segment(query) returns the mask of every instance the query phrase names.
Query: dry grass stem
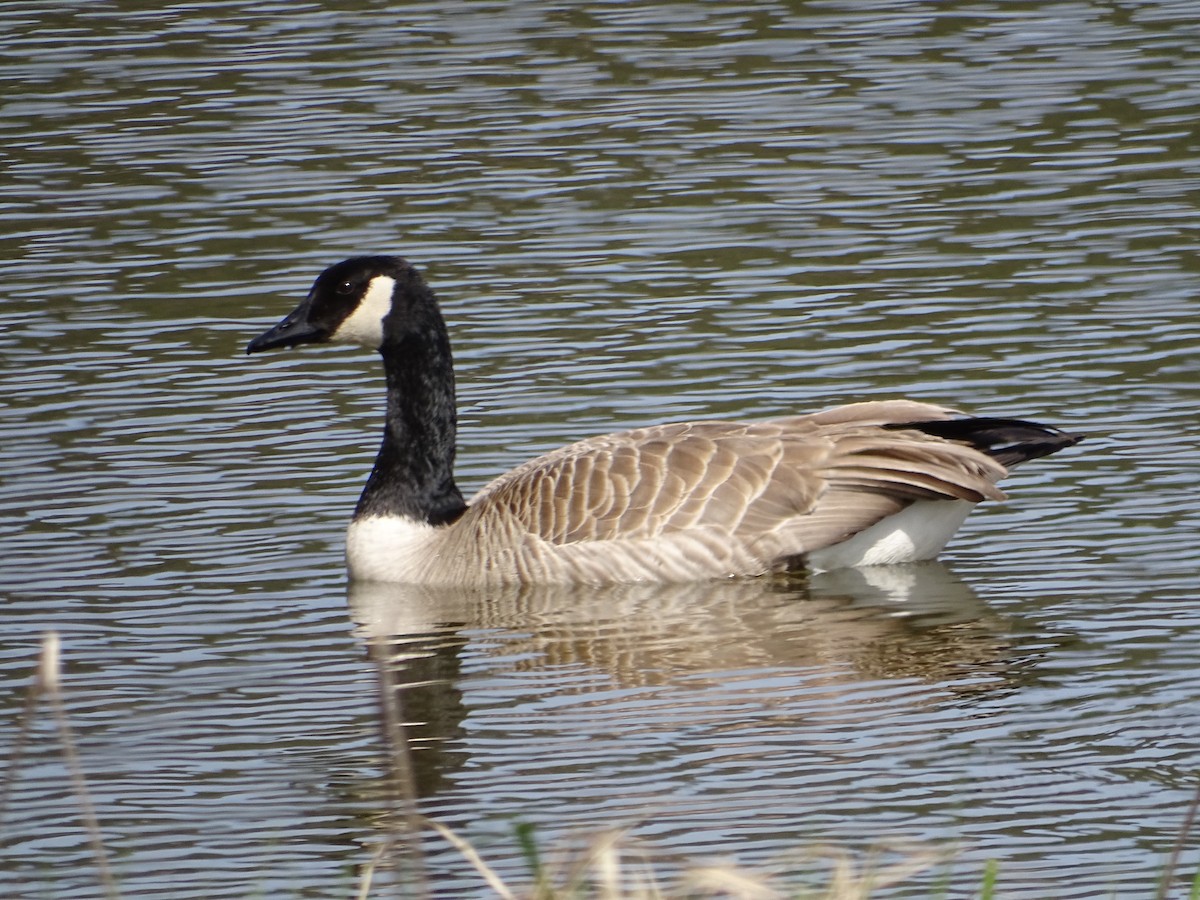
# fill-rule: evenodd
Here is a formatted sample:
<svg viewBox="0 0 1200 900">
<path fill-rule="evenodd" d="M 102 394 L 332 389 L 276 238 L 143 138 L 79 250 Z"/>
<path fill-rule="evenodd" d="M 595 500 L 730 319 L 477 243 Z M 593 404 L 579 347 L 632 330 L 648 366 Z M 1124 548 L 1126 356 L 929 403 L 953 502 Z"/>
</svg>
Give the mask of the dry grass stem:
<svg viewBox="0 0 1200 900">
<path fill-rule="evenodd" d="M 381 843 L 376 849 L 370 861 L 364 865 L 362 872 L 359 890 L 356 900 L 367 900 L 370 894 L 375 869 L 387 851 L 388 847 L 386 843 Z"/>
<path fill-rule="evenodd" d="M 533 885 L 518 889 L 506 884 L 468 841 L 440 823 L 424 818 L 424 826 L 438 832 L 474 867 L 501 900 L 568 900 L 589 897 L 599 900 L 670 900 L 674 898 L 720 897 L 724 900 L 783 900 L 800 897 L 809 900 L 866 900 L 878 890 L 897 884 L 946 860 L 950 852 L 926 847 L 887 846 L 877 852 L 900 854 L 899 861 L 878 867 L 871 859 L 858 865 L 847 850 L 819 844 L 800 856 L 807 863 L 819 862 L 828 868 L 826 886 L 812 890 L 784 886 L 785 872 L 795 866 L 776 865 L 775 871 L 747 869 L 730 862 L 687 866 L 669 890 L 661 888 L 652 856 L 621 829 L 599 834 L 582 850 L 536 871 Z"/>
<path fill-rule="evenodd" d="M 504 900 L 518 900 L 503 881 L 486 863 L 472 846 L 449 828 L 435 821 L 422 817 L 423 824 L 442 835 L 479 873 L 493 890 Z"/>
<path fill-rule="evenodd" d="M 1169 894 L 1171 884 L 1174 879 L 1182 852 L 1200 811 L 1200 786 L 1198 786 L 1187 809 L 1180 831 L 1173 846 L 1167 865 L 1159 883 L 1155 896 L 1155 900 L 1166 900 Z"/>
<path fill-rule="evenodd" d="M 685 896 L 691 896 L 698 891 L 706 894 L 737 898 L 737 900 L 783 900 L 787 895 L 766 884 L 762 876 L 731 865 L 696 866 L 684 874 L 681 886 Z"/>
<path fill-rule="evenodd" d="M 39 701 L 46 698 L 53 713 L 58 732 L 60 746 L 100 881 L 109 900 L 119 900 L 120 894 L 110 868 L 101 830 L 80 761 L 73 732 L 65 706 L 61 683 L 61 643 L 57 632 L 49 631 L 43 635 L 37 670 L 23 710 L 16 743 L 11 753 L 7 776 L 0 791 L 0 817 L 6 807 L 10 791 L 16 777 Z"/>
<path fill-rule="evenodd" d="M 819 845 L 808 850 L 805 855 L 809 859 L 828 861 L 830 868 L 829 884 L 823 895 L 824 900 L 866 900 L 878 889 L 898 884 L 946 860 L 952 854 L 950 850 L 908 845 L 891 845 L 877 848 L 876 853 L 885 851 L 902 855 L 899 861 L 879 868 L 870 857 L 862 866 L 856 866 L 851 854 L 842 848 L 826 845 Z"/>
</svg>

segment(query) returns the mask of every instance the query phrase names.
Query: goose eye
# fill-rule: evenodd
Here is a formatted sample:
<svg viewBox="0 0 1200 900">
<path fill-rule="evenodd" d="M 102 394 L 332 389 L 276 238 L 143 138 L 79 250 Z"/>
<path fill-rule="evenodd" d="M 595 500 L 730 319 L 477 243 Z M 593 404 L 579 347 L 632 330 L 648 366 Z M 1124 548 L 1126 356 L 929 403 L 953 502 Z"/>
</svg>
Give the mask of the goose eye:
<svg viewBox="0 0 1200 900">
<path fill-rule="evenodd" d="M 339 283 L 336 289 L 337 293 L 341 295 L 348 295 L 352 293 L 354 287 L 351 281 L 347 280 Z"/>
</svg>

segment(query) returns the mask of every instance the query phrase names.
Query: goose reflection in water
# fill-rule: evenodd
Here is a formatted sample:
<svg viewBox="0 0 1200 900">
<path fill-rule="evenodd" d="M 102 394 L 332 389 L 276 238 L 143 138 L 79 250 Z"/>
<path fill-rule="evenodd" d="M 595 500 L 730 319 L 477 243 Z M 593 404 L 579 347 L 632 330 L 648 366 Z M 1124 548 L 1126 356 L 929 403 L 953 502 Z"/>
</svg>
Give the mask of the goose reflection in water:
<svg viewBox="0 0 1200 900">
<path fill-rule="evenodd" d="M 398 584 L 353 583 L 348 600 L 360 634 L 380 661 L 380 691 L 397 690 L 408 726 L 406 735 L 421 797 L 438 793 L 473 752 L 462 728 L 467 715 L 480 716 L 476 730 L 495 753 L 498 741 L 529 742 L 555 730 L 555 716 L 567 707 L 588 707 L 611 726 L 613 704 L 639 729 L 655 728 L 656 716 L 665 731 L 697 726 L 724 731 L 743 727 L 739 717 L 751 708 L 754 723 L 799 732 L 819 721 L 822 735 L 843 727 L 848 733 L 892 709 L 911 710 L 1011 690 L 1030 675 L 1028 659 L 1017 659 L 1007 635 L 1011 625 L 980 601 L 973 590 L 938 562 L 840 571 L 796 579 L 787 577 L 674 585 L 628 585 L 597 588 L 530 586 L 470 591 Z M 463 658 L 470 659 L 470 689 L 483 694 L 483 703 L 464 703 Z M 519 729 L 503 730 L 515 705 L 525 710 Z M 489 710 L 504 709 L 503 722 L 488 722 Z M 779 690 L 780 678 L 795 689 Z"/>
</svg>

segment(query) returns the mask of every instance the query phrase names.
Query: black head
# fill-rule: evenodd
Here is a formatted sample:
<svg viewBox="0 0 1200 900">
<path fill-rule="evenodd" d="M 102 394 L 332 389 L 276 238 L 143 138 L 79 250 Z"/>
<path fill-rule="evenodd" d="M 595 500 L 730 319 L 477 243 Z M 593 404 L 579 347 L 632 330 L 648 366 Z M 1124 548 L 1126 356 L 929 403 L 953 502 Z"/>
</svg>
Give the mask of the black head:
<svg viewBox="0 0 1200 900">
<path fill-rule="evenodd" d="M 308 343 L 343 342 L 378 349 L 384 341 L 384 320 L 393 309 L 394 296 L 408 296 L 416 287 L 423 296 L 428 294 L 420 275 L 407 261 L 395 256 L 364 256 L 348 259 L 329 267 L 317 278 L 305 300 L 291 313 L 275 326 L 251 342 L 247 348 L 247 353 Z"/>
</svg>

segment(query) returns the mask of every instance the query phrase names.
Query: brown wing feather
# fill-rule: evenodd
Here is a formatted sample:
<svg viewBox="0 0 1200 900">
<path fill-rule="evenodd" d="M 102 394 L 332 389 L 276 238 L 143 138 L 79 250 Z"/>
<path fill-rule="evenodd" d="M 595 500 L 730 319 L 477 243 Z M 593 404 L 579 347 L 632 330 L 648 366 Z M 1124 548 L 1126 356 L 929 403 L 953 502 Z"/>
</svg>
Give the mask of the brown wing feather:
<svg viewBox="0 0 1200 900">
<path fill-rule="evenodd" d="M 577 443 L 537 458 L 491 483 L 471 502 L 476 508 L 485 505 L 522 521 L 531 533 L 554 543 L 649 538 L 665 532 L 718 523 L 730 530 L 743 517 L 748 501 L 760 493 L 775 463 L 770 441 L 744 439 L 751 426 L 744 423 L 691 423 L 667 425 L 608 435 Z"/>
<path fill-rule="evenodd" d="M 530 461 L 487 486 L 471 503 L 479 514 L 495 514 L 521 523 L 528 532 L 556 545 L 587 541 L 650 539 L 660 535 L 697 528 L 721 531 L 776 555 L 796 555 L 841 541 L 915 500 L 1003 498 L 993 484 L 1006 470 L 979 451 L 915 431 L 884 429 L 880 425 L 952 417 L 952 410 L 906 401 L 861 403 L 815 414 L 757 422 L 705 422 L 672 424 L 607 435 L 579 442 Z"/>
</svg>

